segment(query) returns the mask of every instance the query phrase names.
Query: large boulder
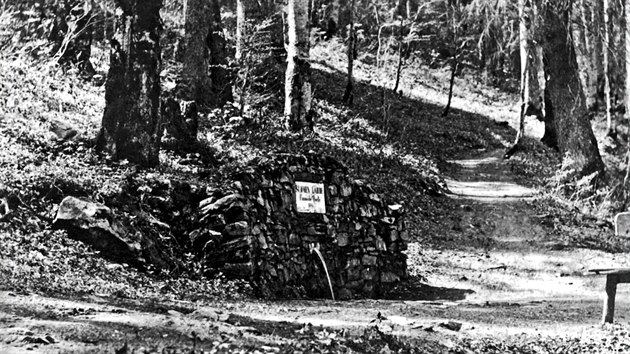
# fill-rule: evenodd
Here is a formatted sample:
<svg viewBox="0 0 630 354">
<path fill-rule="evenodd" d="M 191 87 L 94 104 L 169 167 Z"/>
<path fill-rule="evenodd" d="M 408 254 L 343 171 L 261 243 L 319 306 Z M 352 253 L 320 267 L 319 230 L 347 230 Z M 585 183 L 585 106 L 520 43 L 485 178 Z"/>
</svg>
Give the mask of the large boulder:
<svg viewBox="0 0 630 354">
<path fill-rule="evenodd" d="M 107 206 L 84 199 L 73 197 L 66 197 L 60 204 L 52 227 L 59 229 L 66 229 L 69 237 L 90 245 L 105 257 L 114 261 L 138 266 L 144 264 L 140 243 L 128 239 L 126 230 L 122 223 L 117 220 L 111 210 Z"/>
</svg>

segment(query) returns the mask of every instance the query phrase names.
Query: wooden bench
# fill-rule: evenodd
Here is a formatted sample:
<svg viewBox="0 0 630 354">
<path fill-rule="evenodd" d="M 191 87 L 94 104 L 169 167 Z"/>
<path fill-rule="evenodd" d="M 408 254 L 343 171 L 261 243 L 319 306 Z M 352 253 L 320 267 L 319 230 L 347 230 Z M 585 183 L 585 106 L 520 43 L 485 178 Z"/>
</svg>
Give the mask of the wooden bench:
<svg viewBox="0 0 630 354">
<path fill-rule="evenodd" d="M 606 284 L 605 289 L 606 293 L 604 299 L 602 321 L 604 323 L 612 323 L 614 317 L 615 301 L 617 284 L 622 283 L 630 283 L 630 268 L 603 268 L 601 269 L 591 269 L 587 271 L 590 273 L 600 275 L 606 275 Z M 615 235 L 622 237 L 630 237 L 630 212 L 616 214 L 614 221 L 615 225 Z"/>
</svg>

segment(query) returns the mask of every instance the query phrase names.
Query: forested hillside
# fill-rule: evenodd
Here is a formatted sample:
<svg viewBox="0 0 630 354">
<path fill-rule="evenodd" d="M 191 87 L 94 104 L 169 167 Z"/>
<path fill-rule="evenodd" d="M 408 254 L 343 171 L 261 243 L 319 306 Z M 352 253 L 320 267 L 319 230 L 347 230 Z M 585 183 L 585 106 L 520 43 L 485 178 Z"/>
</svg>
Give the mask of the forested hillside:
<svg viewBox="0 0 630 354">
<path fill-rule="evenodd" d="M 27 0 L 0 0 L 0 352 L 154 353 L 261 352 L 539 353 L 624 351 L 629 347 L 626 292 L 620 285 L 616 324 L 599 326 L 604 277 L 585 275 L 590 268 L 628 267 L 628 239 L 614 236 L 614 215 L 628 209 L 628 123 L 630 80 L 626 44 L 627 4 L 621 1 L 357 0 Z M 326 201 L 319 209 L 300 210 L 298 190 L 320 186 Z"/>
</svg>

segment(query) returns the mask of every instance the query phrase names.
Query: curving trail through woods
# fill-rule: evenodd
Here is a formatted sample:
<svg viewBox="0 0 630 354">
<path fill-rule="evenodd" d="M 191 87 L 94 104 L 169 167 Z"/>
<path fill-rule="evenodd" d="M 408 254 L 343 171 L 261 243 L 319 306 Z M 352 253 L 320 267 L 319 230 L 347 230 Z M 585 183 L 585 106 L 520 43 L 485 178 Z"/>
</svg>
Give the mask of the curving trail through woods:
<svg viewBox="0 0 630 354">
<path fill-rule="evenodd" d="M 453 195 L 458 197 L 488 202 L 511 201 L 530 199 L 536 195 L 537 191 L 533 189 L 515 183 L 506 160 L 502 158 L 503 150 L 497 150 L 472 159 L 452 160 L 447 162 L 456 166 L 456 172 L 454 176 L 446 179 L 447 186 Z"/>
</svg>

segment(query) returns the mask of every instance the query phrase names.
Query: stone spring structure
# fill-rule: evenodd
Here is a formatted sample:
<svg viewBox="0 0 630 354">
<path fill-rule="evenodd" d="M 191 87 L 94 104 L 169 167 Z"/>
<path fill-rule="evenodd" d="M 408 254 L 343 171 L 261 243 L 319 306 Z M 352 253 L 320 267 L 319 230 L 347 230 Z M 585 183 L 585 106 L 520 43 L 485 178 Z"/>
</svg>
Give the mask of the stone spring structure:
<svg viewBox="0 0 630 354">
<path fill-rule="evenodd" d="M 369 185 L 350 178 L 346 168 L 332 158 L 315 155 L 293 155 L 284 154 L 260 158 L 235 174 L 233 187 L 218 191 L 200 203 L 200 227 L 190 234 L 194 249 L 203 257 L 205 266 L 212 269 L 236 273 L 249 278 L 260 295 L 267 297 L 286 297 L 305 296 L 330 298 L 329 285 L 322 264 L 313 249 L 318 249 L 325 260 L 336 298 L 347 299 L 358 297 L 378 297 L 407 277 L 406 256 L 402 251 L 406 249 L 408 236 L 405 224 L 403 207 L 399 205 L 387 205 Z"/>
</svg>

